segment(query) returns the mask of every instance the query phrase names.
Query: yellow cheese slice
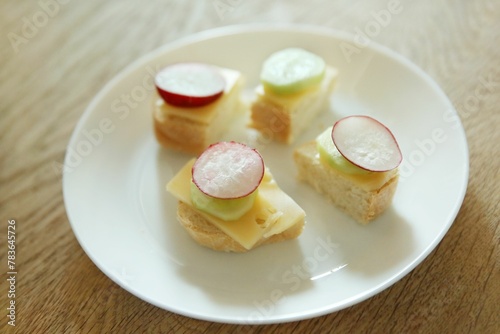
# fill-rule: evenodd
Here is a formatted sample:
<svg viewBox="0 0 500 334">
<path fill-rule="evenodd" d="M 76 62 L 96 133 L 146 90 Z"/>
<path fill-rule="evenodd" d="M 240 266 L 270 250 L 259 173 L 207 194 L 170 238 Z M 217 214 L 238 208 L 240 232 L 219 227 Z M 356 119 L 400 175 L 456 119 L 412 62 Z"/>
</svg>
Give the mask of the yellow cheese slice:
<svg viewBox="0 0 500 334">
<path fill-rule="evenodd" d="M 210 124 L 216 116 L 218 110 L 226 108 L 226 104 L 230 104 L 236 99 L 231 95 L 238 94 L 239 86 L 242 85 L 242 75 L 237 71 L 223 68 L 219 68 L 221 74 L 225 78 L 226 84 L 223 95 L 214 102 L 204 106 L 193 108 L 188 108 L 175 106 L 165 103 L 162 98 L 158 96 L 155 103 L 158 110 L 162 113 L 161 118 L 165 118 L 169 116 L 178 117 L 205 124 Z"/>
<path fill-rule="evenodd" d="M 258 193 L 253 206 L 249 211 L 236 221 L 225 221 L 204 212 L 197 211 L 206 219 L 247 249 L 251 249 L 261 238 L 267 238 L 275 234 L 279 234 L 294 225 L 305 217 L 305 213 L 296 202 L 292 199 L 279 188 L 268 169 L 266 167 L 266 172 L 262 181 L 258 188 Z M 167 190 L 180 201 L 192 206 L 190 193 L 191 169 L 196 159 L 193 158 L 177 173 L 167 185 Z"/>
</svg>

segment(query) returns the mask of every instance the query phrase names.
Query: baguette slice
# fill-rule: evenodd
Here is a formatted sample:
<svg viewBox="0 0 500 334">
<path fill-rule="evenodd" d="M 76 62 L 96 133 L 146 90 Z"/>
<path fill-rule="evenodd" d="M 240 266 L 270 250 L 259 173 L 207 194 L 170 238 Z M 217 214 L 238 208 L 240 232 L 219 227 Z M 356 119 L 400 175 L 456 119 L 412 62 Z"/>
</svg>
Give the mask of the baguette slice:
<svg viewBox="0 0 500 334">
<path fill-rule="evenodd" d="M 208 221 L 194 208 L 182 202 L 179 202 L 177 213 L 177 219 L 186 230 L 191 237 L 199 244 L 216 251 L 233 252 L 241 253 L 249 251 L 239 243 Z M 302 232 L 304 224 L 303 218 L 286 230 L 278 234 L 275 234 L 267 238 L 263 237 L 250 249 L 253 249 L 260 246 L 297 238 Z"/>
<path fill-rule="evenodd" d="M 331 202 L 362 224 L 367 224 L 385 211 L 390 204 L 397 187 L 399 174 L 397 169 L 386 172 L 376 172 L 360 175 L 349 174 L 341 172 L 330 166 L 321 160 L 317 150 L 315 141 L 311 141 L 296 148 L 294 152 L 294 160 L 298 169 L 298 178 L 308 183 L 317 191 L 321 194 L 326 195 Z"/>
</svg>

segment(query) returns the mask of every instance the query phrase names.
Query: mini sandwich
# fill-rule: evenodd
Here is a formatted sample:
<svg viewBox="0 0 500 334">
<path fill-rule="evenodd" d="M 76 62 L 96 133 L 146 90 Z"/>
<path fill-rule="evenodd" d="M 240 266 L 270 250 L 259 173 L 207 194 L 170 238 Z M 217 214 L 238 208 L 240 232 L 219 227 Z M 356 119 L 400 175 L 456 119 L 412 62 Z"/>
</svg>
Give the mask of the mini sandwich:
<svg viewBox="0 0 500 334">
<path fill-rule="evenodd" d="M 154 77 L 158 95 L 155 93 L 153 109 L 154 129 L 157 140 L 162 146 L 179 151 L 197 155 L 201 153 L 210 144 L 220 140 L 221 136 L 235 116 L 244 113 L 243 106 L 240 100 L 240 90 L 243 83 L 242 75 L 238 71 L 209 65 L 201 63 L 177 63 L 164 68 Z"/>
<path fill-rule="evenodd" d="M 167 185 L 167 189 L 178 201 L 177 219 L 195 241 L 199 244 L 217 251 L 234 252 L 246 252 L 259 246 L 296 238 L 301 234 L 304 226 L 305 213 L 298 204 L 279 188 L 269 170 L 265 167 L 261 155 L 254 149 L 238 142 L 219 142 L 210 146 L 196 159 L 190 160 L 173 178 Z"/>
<path fill-rule="evenodd" d="M 328 128 L 313 141 L 300 145 L 294 152 L 294 158 L 298 171 L 299 179 L 304 180 L 320 193 L 324 195 L 338 207 L 362 224 L 366 224 L 384 212 L 390 205 L 397 187 L 398 179 L 398 167 L 402 160 L 402 156 L 398 145 L 391 131 L 377 120 L 367 116 L 349 116 L 338 121 L 332 126 Z"/>
<path fill-rule="evenodd" d="M 274 53 L 264 62 L 260 76 L 261 82 L 255 91 L 256 97 L 251 106 L 251 121 L 250 126 L 260 131 L 262 135 L 283 143 L 292 143 L 295 139 L 321 111 L 327 109 L 329 98 L 334 88 L 338 73 L 337 69 L 326 65 L 323 59 L 317 55 L 299 48 L 289 48 Z"/>
</svg>

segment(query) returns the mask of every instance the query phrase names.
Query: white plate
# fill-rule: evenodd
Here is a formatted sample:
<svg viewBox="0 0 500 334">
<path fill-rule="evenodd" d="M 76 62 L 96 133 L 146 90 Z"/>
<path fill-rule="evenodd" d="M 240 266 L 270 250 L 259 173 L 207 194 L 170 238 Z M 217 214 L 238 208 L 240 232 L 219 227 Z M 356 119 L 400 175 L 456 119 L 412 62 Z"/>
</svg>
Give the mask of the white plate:
<svg viewBox="0 0 500 334">
<path fill-rule="evenodd" d="M 66 208 L 74 232 L 85 252 L 108 277 L 136 296 L 159 307 L 194 318 L 231 323 L 273 323 L 304 319 L 336 311 L 367 299 L 395 283 L 426 258 L 443 237 L 454 220 L 464 198 L 468 177 L 468 150 L 463 128 L 453 107 L 443 92 L 425 73 L 400 56 L 371 42 L 366 46 L 354 44 L 350 36 L 329 30 L 300 26 L 239 26 L 205 32 L 168 45 L 137 61 L 112 80 L 93 100 L 79 122 L 69 144 L 65 162 L 63 186 Z M 295 143 L 300 143 L 313 138 L 324 128 L 340 117 L 353 114 L 371 115 L 388 125 L 398 140 L 405 159 L 401 169 L 401 180 L 391 208 L 382 216 L 368 226 L 361 226 L 339 211 L 305 184 L 297 182 L 291 155 L 294 146 L 285 146 L 256 139 L 255 134 L 241 125 L 224 138 L 244 141 L 258 147 L 281 187 L 297 201 L 307 213 L 307 223 L 304 233 L 296 240 L 262 247 L 245 254 L 228 254 L 211 251 L 195 244 L 176 221 L 176 200 L 165 191 L 165 184 L 190 157 L 161 149 L 152 135 L 151 109 L 152 77 L 157 69 L 169 63 L 181 61 L 202 61 L 239 70 L 246 76 L 246 99 L 251 96 L 252 88 L 257 84 L 261 63 L 271 52 L 290 46 L 304 47 L 320 55 L 340 70 L 339 83 L 331 101 L 331 108 L 323 113 Z M 345 51 L 358 50 L 349 56 Z"/>
</svg>

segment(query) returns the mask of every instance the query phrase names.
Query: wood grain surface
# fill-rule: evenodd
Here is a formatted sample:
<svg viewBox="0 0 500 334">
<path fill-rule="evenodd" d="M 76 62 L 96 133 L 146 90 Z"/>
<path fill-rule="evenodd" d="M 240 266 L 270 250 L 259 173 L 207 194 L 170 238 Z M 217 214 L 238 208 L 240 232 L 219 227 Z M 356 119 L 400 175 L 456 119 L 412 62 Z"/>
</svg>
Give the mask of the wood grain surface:
<svg viewBox="0 0 500 334">
<path fill-rule="evenodd" d="M 395 333 L 500 333 L 500 260 L 499 188 L 500 150 L 500 2 L 496 0 L 402 0 L 398 2 L 403 10 L 373 39 L 408 58 L 430 75 L 444 91 L 457 109 L 466 132 L 470 154 L 470 177 L 465 200 L 452 227 L 438 246 L 425 261 L 396 284 L 370 299 L 341 311 L 308 320 L 274 325 L 231 325 L 196 320 L 162 310 L 135 297 L 121 288 L 101 272 L 85 254 L 72 232 L 64 207 L 60 173 L 55 172 L 53 162 L 62 163 L 70 136 L 79 118 L 90 101 L 107 82 L 134 60 L 167 43 L 203 30 L 232 24 L 277 22 L 313 24 L 353 33 L 374 18 L 371 14 L 391 5 L 389 0 L 359 0 L 264 1 L 260 0 L 154 1 L 142 2 L 130 0 L 88 1 L 53 0 L 28 1 L 0 0 L 0 199 L 0 333 Z M 16 327 L 8 325 L 7 224 L 13 218 L 16 222 Z"/>
</svg>

